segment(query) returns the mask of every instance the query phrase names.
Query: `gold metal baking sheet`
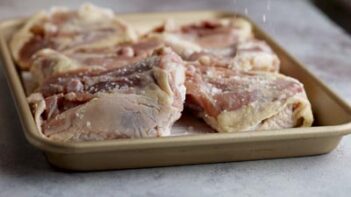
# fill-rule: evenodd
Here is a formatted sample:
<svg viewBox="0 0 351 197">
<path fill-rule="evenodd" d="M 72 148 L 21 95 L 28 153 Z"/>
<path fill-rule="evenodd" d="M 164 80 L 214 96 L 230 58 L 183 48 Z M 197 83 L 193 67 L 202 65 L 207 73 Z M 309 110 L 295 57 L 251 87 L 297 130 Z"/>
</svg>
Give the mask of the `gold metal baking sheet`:
<svg viewBox="0 0 351 197">
<path fill-rule="evenodd" d="M 67 143 L 51 141 L 43 137 L 39 134 L 26 100 L 26 96 L 20 76 L 9 51 L 8 42 L 11 36 L 19 27 L 25 19 L 15 19 L 2 22 L 0 26 L 0 46 L 4 69 L 18 112 L 26 138 L 33 145 L 44 152 L 49 162 L 53 165 L 62 169 L 83 171 L 149 167 L 220 162 L 289 157 L 323 154 L 331 151 L 336 147 L 343 136 L 351 132 L 351 108 L 311 73 L 300 63 L 293 58 L 253 23 L 254 29 L 257 37 L 268 42 L 281 59 L 282 65 L 281 69 L 282 73 L 296 78 L 304 84 L 309 98 L 311 102 L 316 120 L 314 126 L 310 128 L 298 128 L 269 131 L 230 133 L 213 133 L 197 135 L 177 136 L 159 138 L 115 140 L 107 141 L 75 143 Z M 180 12 L 129 14 L 118 15 L 140 31 L 147 30 L 168 18 L 173 18 L 180 23 L 185 23 L 202 19 L 230 17 L 236 16 L 229 12 L 207 11 L 195 11 L 193 12 Z M 175 125 L 175 129 L 185 129 L 191 125 L 195 131 L 201 132 L 208 129 L 205 124 L 189 116 L 185 116 Z"/>
</svg>

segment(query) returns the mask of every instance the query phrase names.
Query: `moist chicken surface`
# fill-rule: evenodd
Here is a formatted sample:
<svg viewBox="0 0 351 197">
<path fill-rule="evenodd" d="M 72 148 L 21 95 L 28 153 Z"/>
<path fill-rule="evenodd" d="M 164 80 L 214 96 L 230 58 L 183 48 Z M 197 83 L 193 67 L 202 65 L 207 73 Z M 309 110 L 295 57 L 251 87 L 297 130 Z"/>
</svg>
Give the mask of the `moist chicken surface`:
<svg viewBox="0 0 351 197">
<path fill-rule="evenodd" d="M 186 105 L 195 111 L 212 127 L 220 132 L 232 132 L 258 130 L 277 129 L 296 127 L 304 127 L 311 126 L 313 119 L 310 103 L 307 98 L 302 84 L 296 80 L 279 74 L 267 72 L 252 72 L 234 71 L 226 68 L 205 66 L 198 62 L 187 66 L 187 79 L 186 81 L 187 95 Z"/>
<path fill-rule="evenodd" d="M 88 69 L 109 69 L 124 66 L 138 62 L 150 56 L 155 50 L 164 46 L 163 43 L 153 39 L 143 39 L 136 42 L 128 42 L 111 46 L 96 48 L 82 48 L 63 52 L 59 52 L 52 49 L 43 49 L 35 54 L 32 59 L 32 63 L 31 72 L 37 84 L 41 84 L 45 78 L 55 74 L 62 73 L 79 69 L 83 67 L 90 67 Z"/>
<path fill-rule="evenodd" d="M 34 54 L 40 50 L 48 48 L 57 50 L 58 51 L 65 51 L 74 49 L 87 47 L 92 48 L 109 46 L 128 41 L 132 41 L 136 39 L 136 34 L 128 25 L 116 18 L 112 11 L 107 9 L 97 7 L 90 4 L 84 4 L 76 11 L 69 10 L 65 8 L 52 8 L 49 12 L 43 11 L 39 12 L 30 18 L 28 20 L 25 24 L 13 37 L 10 44 L 14 58 L 21 69 L 28 70 L 31 66 L 31 59 Z"/>
<path fill-rule="evenodd" d="M 125 138 L 157 137 L 170 135 L 171 126 L 180 117 L 185 96 L 183 60 L 169 49 L 162 49 L 152 56 L 135 64 L 106 70 L 88 70 L 84 68 L 71 72 L 55 75 L 47 79 L 40 88 L 39 92 L 31 95 L 28 100 L 32 106 L 39 128 L 45 136 L 53 140 L 66 141 L 86 141 Z"/>
<path fill-rule="evenodd" d="M 239 69 L 246 71 L 256 71 L 279 72 L 280 62 L 278 57 L 272 50 L 266 42 L 254 38 L 251 24 L 242 18 L 231 18 L 233 19 L 211 20 L 205 20 L 200 22 L 176 26 L 172 20 L 167 21 L 166 23 L 145 35 L 147 37 L 161 40 L 176 51 L 187 61 L 195 61 L 201 59 L 210 58 L 216 60 L 216 65 L 219 66 L 235 70 Z"/>
</svg>

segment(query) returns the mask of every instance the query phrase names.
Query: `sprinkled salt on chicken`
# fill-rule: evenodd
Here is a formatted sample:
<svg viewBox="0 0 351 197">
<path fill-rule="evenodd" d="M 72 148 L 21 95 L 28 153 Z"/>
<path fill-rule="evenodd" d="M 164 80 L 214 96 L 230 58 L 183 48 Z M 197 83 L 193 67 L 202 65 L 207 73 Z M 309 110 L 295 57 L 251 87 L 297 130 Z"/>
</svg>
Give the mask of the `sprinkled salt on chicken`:
<svg viewBox="0 0 351 197">
<path fill-rule="evenodd" d="M 137 36 L 135 32 L 128 26 L 124 22 L 117 19 L 111 10 L 97 7 L 90 4 L 85 4 L 75 11 L 64 8 L 54 8 L 49 11 L 43 11 L 39 12 L 30 18 L 23 26 L 13 37 L 10 44 L 13 56 L 17 63 L 21 69 L 28 70 L 31 66 L 31 58 L 36 52 L 42 49 L 48 48 L 60 51 L 65 51 L 74 49 L 87 47 L 91 48 L 111 46 L 116 44 L 135 40 Z"/>
<path fill-rule="evenodd" d="M 89 69 L 107 69 L 125 66 L 126 65 L 135 63 L 144 59 L 152 54 L 154 50 L 163 47 L 164 44 L 154 39 L 141 39 L 136 42 L 132 42 L 97 48 L 81 48 L 64 52 L 60 52 L 50 49 L 44 49 L 36 53 L 33 57 L 31 71 L 33 77 L 37 82 L 37 84 L 41 84 L 44 79 L 54 74 L 62 73 L 79 69 L 83 67 L 89 67 Z"/>
<path fill-rule="evenodd" d="M 278 72 L 280 65 L 280 61 L 278 57 L 267 44 L 263 41 L 253 39 L 251 40 L 221 49 L 205 49 L 200 52 L 195 52 L 186 60 L 191 61 L 200 61 L 204 64 L 210 66 L 216 66 L 226 68 L 233 70 L 249 71 L 253 71 Z"/>
<path fill-rule="evenodd" d="M 198 62 L 188 66 L 186 85 L 187 91 L 186 105 L 196 112 L 212 127 L 220 132 L 232 132 L 258 130 L 277 129 L 296 127 L 304 127 L 311 126 L 313 121 L 313 117 L 310 104 L 307 98 L 302 84 L 296 80 L 280 74 L 265 72 L 252 72 L 234 71 L 226 68 L 202 66 Z"/>
<path fill-rule="evenodd" d="M 253 37 L 252 28 L 250 23 L 244 19 L 237 17 L 237 18 L 214 20 L 206 20 L 194 23 L 177 26 L 174 21 L 170 20 L 166 21 L 163 25 L 154 29 L 148 36 L 152 36 L 154 32 L 155 33 L 168 34 L 173 34 L 178 36 L 188 41 L 195 43 L 203 48 L 223 48 L 235 44 L 239 42 L 247 41 Z"/>
<path fill-rule="evenodd" d="M 278 56 L 271 49 L 266 42 L 254 38 L 250 23 L 244 19 L 238 17 L 233 19 L 211 20 L 207 20 L 196 23 L 188 24 L 181 26 L 177 26 L 171 21 L 167 21 L 164 25 L 157 28 L 145 36 L 148 37 L 157 38 L 164 41 L 169 46 L 173 48 L 187 61 L 193 61 L 200 60 L 205 61 L 209 59 L 215 59 L 217 66 L 225 67 L 231 69 L 237 69 L 245 71 L 259 71 L 278 72 L 280 63 Z"/>
<path fill-rule="evenodd" d="M 60 141 L 89 141 L 125 138 L 157 137 L 170 135 L 171 126 L 180 116 L 183 109 L 183 104 L 185 97 L 185 89 L 184 84 L 185 74 L 182 59 L 168 48 L 157 51 L 150 57 L 131 65 L 104 70 L 93 70 L 84 68 L 70 72 L 54 75 L 46 79 L 37 93 L 32 94 L 28 99 L 33 109 L 39 129 L 48 138 Z"/>
</svg>

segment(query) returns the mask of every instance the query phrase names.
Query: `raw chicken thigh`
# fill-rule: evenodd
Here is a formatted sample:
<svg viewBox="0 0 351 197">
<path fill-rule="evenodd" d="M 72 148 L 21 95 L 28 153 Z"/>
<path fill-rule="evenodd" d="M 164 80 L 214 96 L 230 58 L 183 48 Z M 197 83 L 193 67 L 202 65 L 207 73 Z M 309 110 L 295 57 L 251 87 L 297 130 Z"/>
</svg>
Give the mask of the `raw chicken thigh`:
<svg viewBox="0 0 351 197">
<path fill-rule="evenodd" d="M 137 42 L 129 42 L 112 46 L 96 48 L 84 48 L 63 52 L 59 52 L 52 49 L 45 49 L 41 50 L 34 55 L 32 59 L 32 63 L 31 72 L 37 84 L 41 84 L 45 78 L 54 74 L 62 73 L 79 69 L 83 67 L 89 67 L 89 69 L 107 69 L 119 67 L 135 63 L 144 59 L 151 55 L 155 49 L 163 47 L 163 43 L 153 39 L 144 39 Z"/>
<path fill-rule="evenodd" d="M 253 72 L 235 71 L 228 69 L 219 67 L 202 65 L 201 63 L 194 63 L 187 66 L 187 79 L 186 81 L 187 95 L 186 105 L 192 109 L 197 113 L 212 127 L 220 132 L 232 132 L 258 130 L 277 129 L 296 127 L 304 127 L 311 126 L 313 119 L 310 103 L 307 98 L 302 84 L 295 79 L 279 74 L 267 72 Z"/>
<path fill-rule="evenodd" d="M 73 11 L 63 8 L 53 8 L 50 12 L 43 11 L 36 14 L 29 19 L 26 23 L 13 37 L 10 44 L 13 56 L 21 69 L 28 70 L 31 66 L 31 59 L 34 54 L 41 49 L 50 48 L 59 51 L 65 51 L 74 49 L 87 47 L 91 48 L 111 46 L 122 42 L 135 40 L 137 37 L 136 33 L 128 26 L 123 22 L 116 18 L 112 11 L 107 9 L 97 7 L 90 4 L 83 4 L 77 11 Z"/>
<path fill-rule="evenodd" d="M 160 39 L 176 51 L 186 60 L 191 61 L 195 61 L 201 58 L 207 58 L 216 59 L 216 65 L 219 66 L 231 69 L 238 69 L 246 71 L 259 71 L 278 72 L 280 63 L 278 57 L 271 49 L 266 42 L 255 39 L 253 36 L 252 28 L 249 22 L 239 17 L 238 18 L 217 20 L 209 20 L 191 24 L 184 25 L 179 27 L 175 25 L 173 21 L 168 21 L 163 25 L 146 34 L 146 37 Z"/>
<path fill-rule="evenodd" d="M 45 136 L 51 139 L 61 141 L 91 141 L 124 138 L 134 138 L 168 136 L 172 125 L 180 116 L 183 109 L 183 104 L 185 97 L 184 81 L 185 77 L 183 62 L 180 57 L 167 48 L 155 52 L 153 56 L 131 65 L 104 70 L 99 69 L 93 70 L 84 68 L 47 78 L 40 88 L 40 91 L 31 95 L 28 100 L 32 107 L 38 127 Z"/>
</svg>

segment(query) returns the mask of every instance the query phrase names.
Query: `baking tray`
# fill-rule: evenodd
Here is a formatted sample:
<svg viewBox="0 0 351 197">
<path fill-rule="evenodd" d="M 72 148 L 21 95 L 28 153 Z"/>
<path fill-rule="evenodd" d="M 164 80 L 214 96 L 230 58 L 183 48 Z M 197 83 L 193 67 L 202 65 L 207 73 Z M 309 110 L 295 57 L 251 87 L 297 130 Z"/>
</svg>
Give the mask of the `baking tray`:
<svg viewBox="0 0 351 197">
<path fill-rule="evenodd" d="M 306 69 L 303 65 L 293 58 L 253 23 L 254 29 L 257 37 L 268 42 L 281 59 L 282 65 L 281 69 L 282 73 L 299 79 L 305 86 L 309 98 L 311 102 L 316 120 L 314 126 L 310 128 L 299 128 L 253 132 L 225 133 L 213 133 L 198 135 L 140 139 L 132 139 L 75 143 L 59 142 L 51 141 L 41 136 L 36 127 L 29 107 L 26 101 L 26 95 L 18 72 L 9 52 L 8 42 L 13 32 L 17 30 L 22 23 L 24 19 L 17 19 L 2 22 L 0 26 L 1 49 L 4 62 L 4 69 L 18 112 L 26 138 L 33 145 L 44 152 L 49 162 L 53 165 L 61 169 L 77 170 L 81 171 L 148 167 L 193 164 L 276 158 L 315 155 L 327 153 L 333 150 L 338 144 L 343 136 L 351 132 L 351 108 Z M 168 18 L 174 18 L 179 24 L 204 19 L 230 17 L 235 17 L 234 13 L 213 11 L 196 11 L 194 12 L 178 12 L 134 14 L 123 14 L 119 16 L 141 31 L 144 31 Z M 200 131 L 208 127 L 189 116 L 176 123 L 176 128 L 184 126 L 188 123 L 194 122 L 194 130 Z"/>
</svg>

